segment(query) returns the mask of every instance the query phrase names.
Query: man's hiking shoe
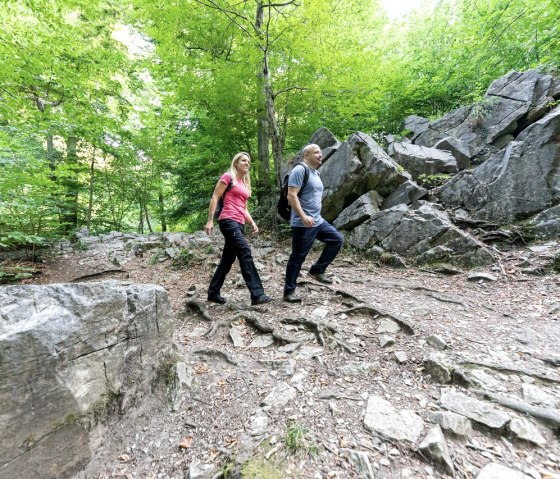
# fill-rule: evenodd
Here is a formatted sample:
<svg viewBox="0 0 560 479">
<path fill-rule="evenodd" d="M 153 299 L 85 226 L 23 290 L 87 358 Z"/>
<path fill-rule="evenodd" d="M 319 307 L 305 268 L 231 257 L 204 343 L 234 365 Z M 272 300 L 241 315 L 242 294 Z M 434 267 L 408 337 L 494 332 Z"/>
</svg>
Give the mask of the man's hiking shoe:
<svg viewBox="0 0 560 479">
<path fill-rule="evenodd" d="M 283 299 L 285 302 L 292 303 L 301 303 L 302 301 L 302 299 L 293 292 L 291 293 L 285 294 L 283 295 Z"/>
<path fill-rule="evenodd" d="M 251 305 L 260 305 L 268 303 L 272 301 L 274 299 L 269 296 L 263 294 L 263 295 L 260 296 L 251 300 Z"/>
<path fill-rule="evenodd" d="M 225 304 L 227 300 L 219 294 L 209 294 L 208 296 L 208 300 L 209 302 L 213 302 L 219 304 Z"/>
<path fill-rule="evenodd" d="M 332 284 L 333 280 L 325 275 L 324 273 L 315 273 L 309 272 L 309 275 L 313 278 L 322 283 L 327 284 Z"/>
</svg>

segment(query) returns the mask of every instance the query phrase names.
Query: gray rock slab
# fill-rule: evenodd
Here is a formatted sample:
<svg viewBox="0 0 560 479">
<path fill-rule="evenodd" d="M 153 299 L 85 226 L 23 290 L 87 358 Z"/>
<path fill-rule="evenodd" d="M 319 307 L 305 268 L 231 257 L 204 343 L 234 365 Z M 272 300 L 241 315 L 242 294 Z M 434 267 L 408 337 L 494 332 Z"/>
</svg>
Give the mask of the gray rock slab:
<svg viewBox="0 0 560 479">
<path fill-rule="evenodd" d="M 269 418 L 265 415 L 257 415 L 252 419 L 249 427 L 251 436 L 259 436 L 265 434 L 267 430 L 269 423 Z"/>
<path fill-rule="evenodd" d="M 381 335 L 379 338 L 379 343 L 382 348 L 388 347 L 394 345 L 395 343 L 395 339 L 393 336 L 387 335 Z"/>
<path fill-rule="evenodd" d="M 251 342 L 247 347 L 250 348 L 265 348 L 274 344 L 274 339 L 272 335 L 257 335 L 259 336 L 255 336 Z"/>
<path fill-rule="evenodd" d="M 336 228 L 340 230 L 350 230 L 367 220 L 380 211 L 380 206 L 384 199 L 374 190 L 372 190 L 362 195 L 349 206 L 343 210 L 333 223 Z"/>
<path fill-rule="evenodd" d="M 373 468 L 370 462 L 368 453 L 367 452 L 350 449 L 341 448 L 340 451 L 342 454 L 346 454 L 354 465 L 359 477 L 367 479 L 375 479 L 374 472 Z"/>
<path fill-rule="evenodd" d="M 388 149 L 388 154 L 411 175 L 413 179 L 417 180 L 421 175 L 433 175 L 441 173 L 456 173 L 459 171 L 456 158 L 448 151 L 407 143 L 392 143 Z"/>
<path fill-rule="evenodd" d="M 488 463 L 481 469 L 475 479 L 530 479 L 529 477 L 521 472 L 507 467 L 497 463 Z"/>
<path fill-rule="evenodd" d="M 560 127 L 560 107 L 556 107 L 542 119 L 532 124 L 517 136 L 515 140 L 470 172 L 466 170 L 457 175 L 438 189 L 437 196 L 446 207 L 466 209 L 474 219 L 488 221 L 502 225 L 525 219 L 557 205 L 560 198 L 559 180 L 560 176 L 560 166 L 557 159 L 560 154 L 560 144 L 549 142 L 550 138 L 557 134 Z"/>
<path fill-rule="evenodd" d="M 178 411 L 184 399 L 190 395 L 195 388 L 196 378 L 194 371 L 191 367 L 182 362 L 179 362 L 174 365 L 170 374 L 169 373 L 168 396 L 170 401 L 171 411 Z"/>
<path fill-rule="evenodd" d="M 433 461 L 449 475 L 454 476 L 455 472 L 452 460 L 450 456 L 448 446 L 442 431 L 439 425 L 437 425 L 431 429 L 417 448 L 427 457 Z"/>
<path fill-rule="evenodd" d="M 410 175 L 402 173 L 396 164 L 370 136 L 362 132 L 355 132 L 337 150 L 327 162 L 323 163 L 319 169 L 324 186 L 322 202 L 322 216 L 329 221 L 334 221 L 343 210 L 355 201 L 355 199 L 368 192 L 374 190 L 380 195 L 385 197 L 406 180 L 410 179 Z"/>
<path fill-rule="evenodd" d="M 509 424 L 509 429 L 514 437 L 532 443 L 536 445 L 541 446 L 545 445 L 547 442 L 537 427 L 533 423 L 528 420 L 524 418 L 513 418 Z"/>
<path fill-rule="evenodd" d="M 427 344 L 434 348 L 438 350 L 443 350 L 447 348 L 447 344 L 444 339 L 439 336 L 440 335 L 433 334 L 429 336 L 426 339 Z"/>
<path fill-rule="evenodd" d="M 235 325 L 232 325 L 230 329 L 229 334 L 235 348 L 244 347 L 245 345 L 244 339 L 242 334 L 243 328 L 239 326 Z"/>
<path fill-rule="evenodd" d="M 440 399 L 440 403 L 444 408 L 461 415 L 465 416 L 474 421 L 492 429 L 502 429 L 512 417 L 507 413 L 497 409 L 485 401 L 478 400 L 470 397 L 462 393 L 451 390 L 442 390 Z"/>
<path fill-rule="evenodd" d="M 386 400 L 378 396 L 373 395 L 369 397 L 364 419 L 364 424 L 367 429 L 391 440 L 404 440 L 414 442 L 418 439 L 424 428 L 424 421 L 414 411 L 408 410 L 397 410 Z"/>
<path fill-rule="evenodd" d="M 521 387 L 524 400 L 532 404 L 546 406 L 555 408 L 558 404 L 558 400 L 553 396 L 539 387 L 531 384 L 527 384 L 523 383 Z"/>
<path fill-rule="evenodd" d="M 440 383 L 445 384 L 452 382 L 453 376 L 453 366 L 449 364 L 447 358 L 443 354 L 433 353 L 424 358 L 423 363 L 425 373 L 430 375 L 433 380 Z"/>
<path fill-rule="evenodd" d="M 377 332 L 382 333 L 394 333 L 392 334 L 399 332 L 401 329 L 398 323 L 390 319 L 382 319 L 377 329 Z"/>
<path fill-rule="evenodd" d="M 451 137 L 446 137 L 434 145 L 434 148 L 448 151 L 456 158 L 457 164 L 459 170 L 463 170 L 470 166 L 470 152 L 467 144 L 455 138 Z"/>
<path fill-rule="evenodd" d="M 2 383 L 0 390 L 0 468 L 2 476 L 17 479 L 36 477 L 39 469 L 43 478 L 69 477 L 86 466 L 91 459 L 90 433 L 80 420 L 105 405 L 108 411 L 115 407 L 109 400 L 119 395 L 121 410 L 126 411 L 130 404 L 151 393 L 152 384 L 164 362 L 171 356 L 174 318 L 165 289 L 152 285 L 133 285 L 115 282 L 44 285 L 4 286 L 0 289 L 0 376 Z"/>
<path fill-rule="evenodd" d="M 408 360 L 408 356 L 406 352 L 404 351 L 397 351 L 394 353 L 395 361 L 396 359 L 397 363 L 402 364 L 406 363 Z"/>
<path fill-rule="evenodd" d="M 396 188 L 390 195 L 385 198 L 381 206 L 383 210 L 387 209 L 400 204 L 410 205 L 415 201 L 423 198 L 428 195 L 428 190 L 420 186 L 414 180 L 407 180 Z"/>
<path fill-rule="evenodd" d="M 429 413 L 429 420 L 434 423 L 440 425 L 442 429 L 450 431 L 457 435 L 466 436 L 472 432 L 472 426 L 470 421 L 467 417 L 448 411 L 436 411 Z"/>
<path fill-rule="evenodd" d="M 275 386 L 272 390 L 264 399 L 261 403 L 260 406 L 282 407 L 286 405 L 296 397 L 297 393 L 296 389 L 286 383 L 282 382 Z"/>
</svg>

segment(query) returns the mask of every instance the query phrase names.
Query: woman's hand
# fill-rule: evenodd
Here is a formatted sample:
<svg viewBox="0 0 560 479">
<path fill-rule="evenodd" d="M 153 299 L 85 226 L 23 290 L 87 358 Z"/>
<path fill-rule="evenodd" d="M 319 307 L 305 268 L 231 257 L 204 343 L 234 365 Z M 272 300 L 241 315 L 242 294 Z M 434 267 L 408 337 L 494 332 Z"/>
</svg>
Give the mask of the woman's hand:
<svg viewBox="0 0 560 479">
<path fill-rule="evenodd" d="M 254 234 L 258 234 L 259 230 L 259 229 L 256 223 L 254 221 L 251 225 L 252 229 L 252 231 Z"/>
<path fill-rule="evenodd" d="M 213 223 L 213 219 L 209 219 L 206 224 L 204 229 L 207 235 L 209 235 L 212 233 L 214 225 Z"/>
</svg>

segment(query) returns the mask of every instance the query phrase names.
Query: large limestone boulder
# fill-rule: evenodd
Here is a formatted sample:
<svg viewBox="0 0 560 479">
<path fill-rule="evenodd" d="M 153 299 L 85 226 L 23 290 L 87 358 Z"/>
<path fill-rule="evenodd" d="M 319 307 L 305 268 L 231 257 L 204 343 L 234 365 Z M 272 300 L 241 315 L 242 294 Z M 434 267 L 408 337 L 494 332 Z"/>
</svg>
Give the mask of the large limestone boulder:
<svg viewBox="0 0 560 479">
<path fill-rule="evenodd" d="M 373 190 L 361 196 L 342 212 L 334 222 L 333 224 L 337 229 L 350 230 L 367 220 L 380 211 L 380 206 L 384 199 L 374 190 Z"/>
<path fill-rule="evenodd" d="M 341 143 L 334 135 L 332 132 L 325 127 L 321 127 L 313 134 L 310 140 L 309 144 L 317 144 L 321 148 L 321 152 L 323 157 L 323 163 L 327 161 L 336 151 L 340 147 Z"/>
<path fill-rule="evenodd" d="M 493 152 L 502 148 L 529 124 L 539 119 L 551 108 L 551 103 L 560 97 L 557 81 L 548 75 L 543 75 L 534 69 L 526 72 L 511 72 L 493 82 L 486 93 L 484 101 L 470 106 L 460 108 L 431 123 L 428 128 L 417 137 L 415 143 L 424 146 L 433 146 L 442 139 L 450 136 L 468 145 L 470 158 L 480 154 L 486 158 Z"/>
<path fill-rule="evenodd" d="M 452 224 L 446 212 L 436 205 L 428 202 L 418 201 L 409 207 L 405 205 L 398 205 L 375 214 L 371 219 L 356 227 L 348 236 L 347 243 L 359 249 L 366 250 L 377 247 L 412 259 L 419 264 L 434 262 L 443 262 L 465 266 L 473 266 L 479 264 L 487 264 L 493 262 L 493 258 L 484 245 Z"/>
<path fill-rule="evenodd" d="M 554 206 L 560 202 L 560 119 L 560 107 L 557 107 L 542 119 L 530 126 L 503 150 L 470 172 L 466 171 L 459 174 L 442 186 L 437 193 L 443 204 L 448 207 L 466 209 L 474 219 L 489 221 L 504 224 L 522 220 Z"/>
<path fill-rule="evenodd" d="M 392 143 L 389 147 L 388 154 L 400 165 L 407 171 L 408 171 L 415 180 L 424 175 L 432 175 L 442 173 L 456 173 L 459 171 L 456 158 L 448 151 L 416 145 L 409 143 Z"/>
<path fill-rule="evenodd" d="M 44 479 L 70 477 L 88 463 L 92 455 L 91 425 L 104 414 L 116 409 L 122 412 L 142 396 L 149 394 L 162 362 L 171 353 L 173 316 L 164 288 L 151 285 L 128 285 L 121 283 L 87 283 L 40 286 L 8 286 L 0 289 L 0 431 L 0 476 L 13 479 L 37 477 Z"/>
<path fill-rule="evenodd" d="M 408 180 L 403 183 L 388 196 L 384 200 L 381 209 L 387 209 L 400 204 L 410 205 L 417 200 L 424 198 L 428 194 L 428 190 L 420 186 L 415 182 L 411 180 Z"/>
<path fill-rule="evenodd" d="M 324 187 L 322 213 L 325 219 L 332 221 L 346 208 L 362 195 L 374 189 L 382 197 L 387 196 L 402 183 L 410 179 L 409 175 L 400 172 L 398 166 L 370 136 L 359 132 L 352 135 L 341 145 L 333 156 L 319 168 Z"/>
<path fill-rule="evenodd" d="M 533 229 L 536 237 L 541 238 L 556 238 L 560 237 L 560 205 L 551 207 L 532 217 L 528 223 Z"/>
</svg>

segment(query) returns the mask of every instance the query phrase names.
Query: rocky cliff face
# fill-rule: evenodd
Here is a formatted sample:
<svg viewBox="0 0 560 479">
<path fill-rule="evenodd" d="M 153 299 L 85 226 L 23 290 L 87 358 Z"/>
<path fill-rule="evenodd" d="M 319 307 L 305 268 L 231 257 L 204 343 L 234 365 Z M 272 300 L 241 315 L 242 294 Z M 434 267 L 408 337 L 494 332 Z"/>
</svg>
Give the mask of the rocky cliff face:
<svg viewBox="0 0 560 479">
<path fill-rule="evenodd" d="M 466 224 L 490 223 L 496 228 L 516 224 L 540 238 L 556 237 L 560 231 L 560 107 L 555 106 L 560 97 L 560 80 L 531 69 L 527 72 L 512 72 L 493 82 L 482 101 L 456 110 L 435 121 L 413 115 L 404 119 L 403 128 L 410 134 L 399 141 L 390 135 L 387 153 L 368 134 L 357 132 L 341 143 L 322 128 L 312 138 L 324 151 L 326 159 L 320 169 L 324 185 L 323 216 L 348 232 L 348 244 L 363 250 L 374 257 L 389 254 L 418 263 L 442 262 L 470 266 L 491 262 L 493 257 L 486 245 L 459 226 Z M 451 178 L 443 185 L 429 192 L 416 183 L 424 176 L 446 174 Z"/>
<path fill-rule="evenodd" d="M 92 426 L 109 411 L 125 411 L 135 401 L 150 391 L 162 366 L 171 353 L 173 317 L 165 289 L 151 285 L 131 285 L 107 282 L 83 284 L 57 284 L 46 286 L 8 286 L 0 289 L 0 455 L 0 476 L 14 479 L 45 478 L 65 478 L 83 468 L 91 460 L 94 438 Z"/>
</svg>

